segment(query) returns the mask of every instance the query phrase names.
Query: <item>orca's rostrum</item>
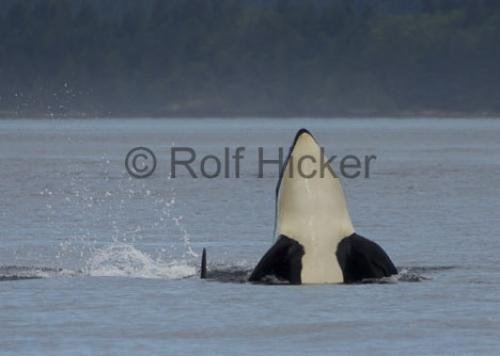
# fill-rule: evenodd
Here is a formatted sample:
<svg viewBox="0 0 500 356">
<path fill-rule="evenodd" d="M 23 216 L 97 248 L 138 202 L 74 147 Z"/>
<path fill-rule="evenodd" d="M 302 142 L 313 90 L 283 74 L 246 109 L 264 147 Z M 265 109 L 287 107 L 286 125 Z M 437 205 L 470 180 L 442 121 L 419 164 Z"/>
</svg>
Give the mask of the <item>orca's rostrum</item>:
<svg viewBox="0 0 500 356">
<path fill-rule="evenodd" d="M 349 214 L 340 181 L 330 166 L 323 170 L 326 161 L 323 151 L 309 132 L 301 128 L 296 136 L 276 188 L 276 210 L 275 233 L 277 238 L 274 244 L 261 259 L 249 277 L 250 282 L 261 282 L 271 277 L 294 284 L 331 283 L 352 283 L 370 279 L 386 277 L 397 273 L 397 270 L 388 256 L 379 245 L 355 233 Z M 206 258 L 203 258 L 201 278 L 206 278 Z"/>
</svg>

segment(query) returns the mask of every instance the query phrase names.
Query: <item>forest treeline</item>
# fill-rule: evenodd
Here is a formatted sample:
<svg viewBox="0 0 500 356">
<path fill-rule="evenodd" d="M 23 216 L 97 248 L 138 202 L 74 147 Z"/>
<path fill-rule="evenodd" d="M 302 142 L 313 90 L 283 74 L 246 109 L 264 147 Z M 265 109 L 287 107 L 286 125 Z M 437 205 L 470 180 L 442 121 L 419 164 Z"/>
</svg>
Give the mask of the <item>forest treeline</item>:
<svg viewBox="0 0 500 356">
<path fill-rule="evenodd" d="M 288 116 L 496 114 L 500 112 L 500 0 L 423 0 L 403 1 L 365 0 L 298 1 L 190 0 L 95 1 L 89 0 L 6 0 L 0 9 L 0 116 Z"/>
</svg>

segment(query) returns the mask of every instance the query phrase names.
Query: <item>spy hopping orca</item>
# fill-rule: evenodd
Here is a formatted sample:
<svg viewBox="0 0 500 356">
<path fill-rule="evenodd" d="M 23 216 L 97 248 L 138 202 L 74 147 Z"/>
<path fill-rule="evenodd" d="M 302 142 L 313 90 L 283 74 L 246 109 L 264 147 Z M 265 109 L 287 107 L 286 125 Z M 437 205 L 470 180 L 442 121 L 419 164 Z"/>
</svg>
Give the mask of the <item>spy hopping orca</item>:
<svg viewBox="0 0 500 356">
<path fill-rule="evenodd" d="M 261 259 L 249 277 L 249 282 L 262 282 L 271 277 L 293 284 L 332 283 L 351 283 L 398 274 L 397 270 L 385 251 L 377 244 L 355 233 L 348 211 L 346 202 L 339 178 L 335 174 L 313 136 L 304 128 L 297 133 L 276 188 L 276 208 L 275 233 L 277 240 Z M 201 278 L 206 278 L 206 255 L 204 250 L 202 261 Z"/>
<path fill-rule="evenodd" d="M 375 243 L 355 233 L 349 214 L 343 191 L 339 179 L 329 165 L 322 150 L 308 130 L 302 129 L 297 133 L 276 188 L 276 210 L 275 233 L 277 240 L 256 266 L 249 279 L 252 283 L 261 281 L 267 276 L 273 276 L 292 284 L 311 283 L 352 283 L 368 279 L 385 277 L 397 273 L 395 266 L 381 247 Z"/>
</svg>

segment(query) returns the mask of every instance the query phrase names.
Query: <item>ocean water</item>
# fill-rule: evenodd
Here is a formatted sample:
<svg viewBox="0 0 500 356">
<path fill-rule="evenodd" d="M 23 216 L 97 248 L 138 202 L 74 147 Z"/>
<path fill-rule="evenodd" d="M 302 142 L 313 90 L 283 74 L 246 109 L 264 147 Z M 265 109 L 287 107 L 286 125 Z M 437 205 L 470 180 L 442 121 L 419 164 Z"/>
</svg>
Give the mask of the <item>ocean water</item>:
<svg viewBox="0 0 500 356">
<path fill-rule="evenodd" d="M 498 354 L 500 350 L 500 198 L 500 121 L 491 119 L 364 119 L 308 120 L 304 119 L 72 120 L 0 120 L 0 354 L 120 354 L 124 352 L 152 354 L 337 354 Z M 399 269 L 399 276 L 370 284 L 289 286 L 245 284 L 245 277 L 273 242 L 274 212 L 274 191 L 278 176 L 277 166 L 266 165 L 261 178 L 258 171 L 258 147 L 262 147 L 266 159 L 278 159 L 278 147 L 288 148 L 298 128 L 307 127 L 330 155 L 377 156 L 370 166 L 369 177 L 341 178 L 356 231 L 381 244 Z M 192 148 L 196 154 L 194 169 L 199 174 L 202 157 L 211 154 L 223 159 L 226 146 L 232 155 L 238 146 L 245 147 L 239 178 L 234 177 L 234 160 L 229 165 L 230 177 L 194 178 L 181 166 L 174 178 L 170 168 L 172 148 Z M 156 156 L 157 167 L 151 176 L 141 179 L 131 177 L 124 166 L 127 152 L 138 146 L 148 147 Z M 207 247 L 209 270 L 216 279 L 198 279 L 201 249 Z M 212 162 L 204 167 L 209 171 L 216 168 Z"/>
</svg>

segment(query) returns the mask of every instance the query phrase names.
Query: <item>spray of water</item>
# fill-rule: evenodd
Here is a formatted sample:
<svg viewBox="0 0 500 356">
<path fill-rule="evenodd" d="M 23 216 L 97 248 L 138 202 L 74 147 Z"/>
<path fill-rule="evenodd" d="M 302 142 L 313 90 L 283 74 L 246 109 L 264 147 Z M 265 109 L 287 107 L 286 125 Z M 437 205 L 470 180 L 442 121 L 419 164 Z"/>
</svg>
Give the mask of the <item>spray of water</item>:
<svg viewBox="0 0 500 356">
<path fill-rule="evenodd" d="M 190 236 L 185 226 L 182 222 L 183 216 L 176 216 L 173 214 L 175 210 L 174 211 L 176 200 L 176 193 L 174 185 L 172 183 L 172 174 L 170 171 L 168 178 L 170 188 L 171 200 L 166 204 L 167 208 L 166 211 L 166 215 L 173 221 L 175 225 L 180 231 L 182 235 L 183 242 L 186 249 L 184 256 L 187 254 L 192 257 L 198 258 L 200 256 L 194 252 L 191 246 Z M 171 150 L 175 145 L 174 141 L 171 143 Z"/>
<path fill-rule="evenodd" d="M 94 276 L 117 277 L 150 278 L 154 279 L 158 278 L 167 279 L 180 279 L 190 277 L 196 274 L 196 268 L 190 265 L 184 260 L 172 260 L 167 262 L 160 259 L 155 259 L 131 245 L 122 243 L 114 243 L 110 245 L 96 250 L 88 262 L 84 272 L 89 275 Z"/>
<path fill-rule="evenodd" d="M 87 188 L 85 182 L 85 176 L 81 177 L 77 174 L 72 176 L 69 189 L 61 193 L 66 194 L 65 203 L 74 208 L 76 204 L 82 217 L 99 225 L 109 227 L 111 241 L 106 243 L 102 236 L 93 236 L 85 226 L 76 226 L 74 234 L 61 242 L 56 257 L 60 262 L 61 267 L 65 265 L 63 261 L 76 257 L 82 261 L 84 266 L 82 270 L 85 274 L 93 276 L 114 276 L 144 278 L 157 278 L 176 279 L 189 277 L 196 273 L 196 266 L 188 261 L 199 256 L 191 248 L 190 236 L 181 216 L 176 213 L 176 190 L 170 175 L 168 181 L 169 190 L 167 198 L 154 199 L 155 194 L 146 186 L 146 182 L 142 182 L 142 186 L 137 186 L 138 182 L 130 178 L 128 180 L 118 179 L 114 182 L 109 182 L 109 167 L 110 161 L 103 157 L 102 162 L 105 166 L 101 168 L 104 185 L 110 183 L 117 184 L 102 192 L 94 191 Z M 161 229 L 169 225 L 174 226 L 180 233 L 183 248 L 182 252 L 175 253 L 175 242 L 165 240 L 165 246 L 161 248 L 153 255 L 139 249 L 137 242 L 142 242 L 144 238 L 143 233 L 151 231 L 142 221 L 129 223 L 130 207 L 129 199 L 146 199 L 151 202 L 150 209 L 150 216 L 154 217 L 151 229 Z M 109 214 L 95 215 L 95 206 L 99 205 L 99 211 L 108 210 Z M 124 213 L 127 217 L 127 224 L 121 219 Z"/>
</svg>

